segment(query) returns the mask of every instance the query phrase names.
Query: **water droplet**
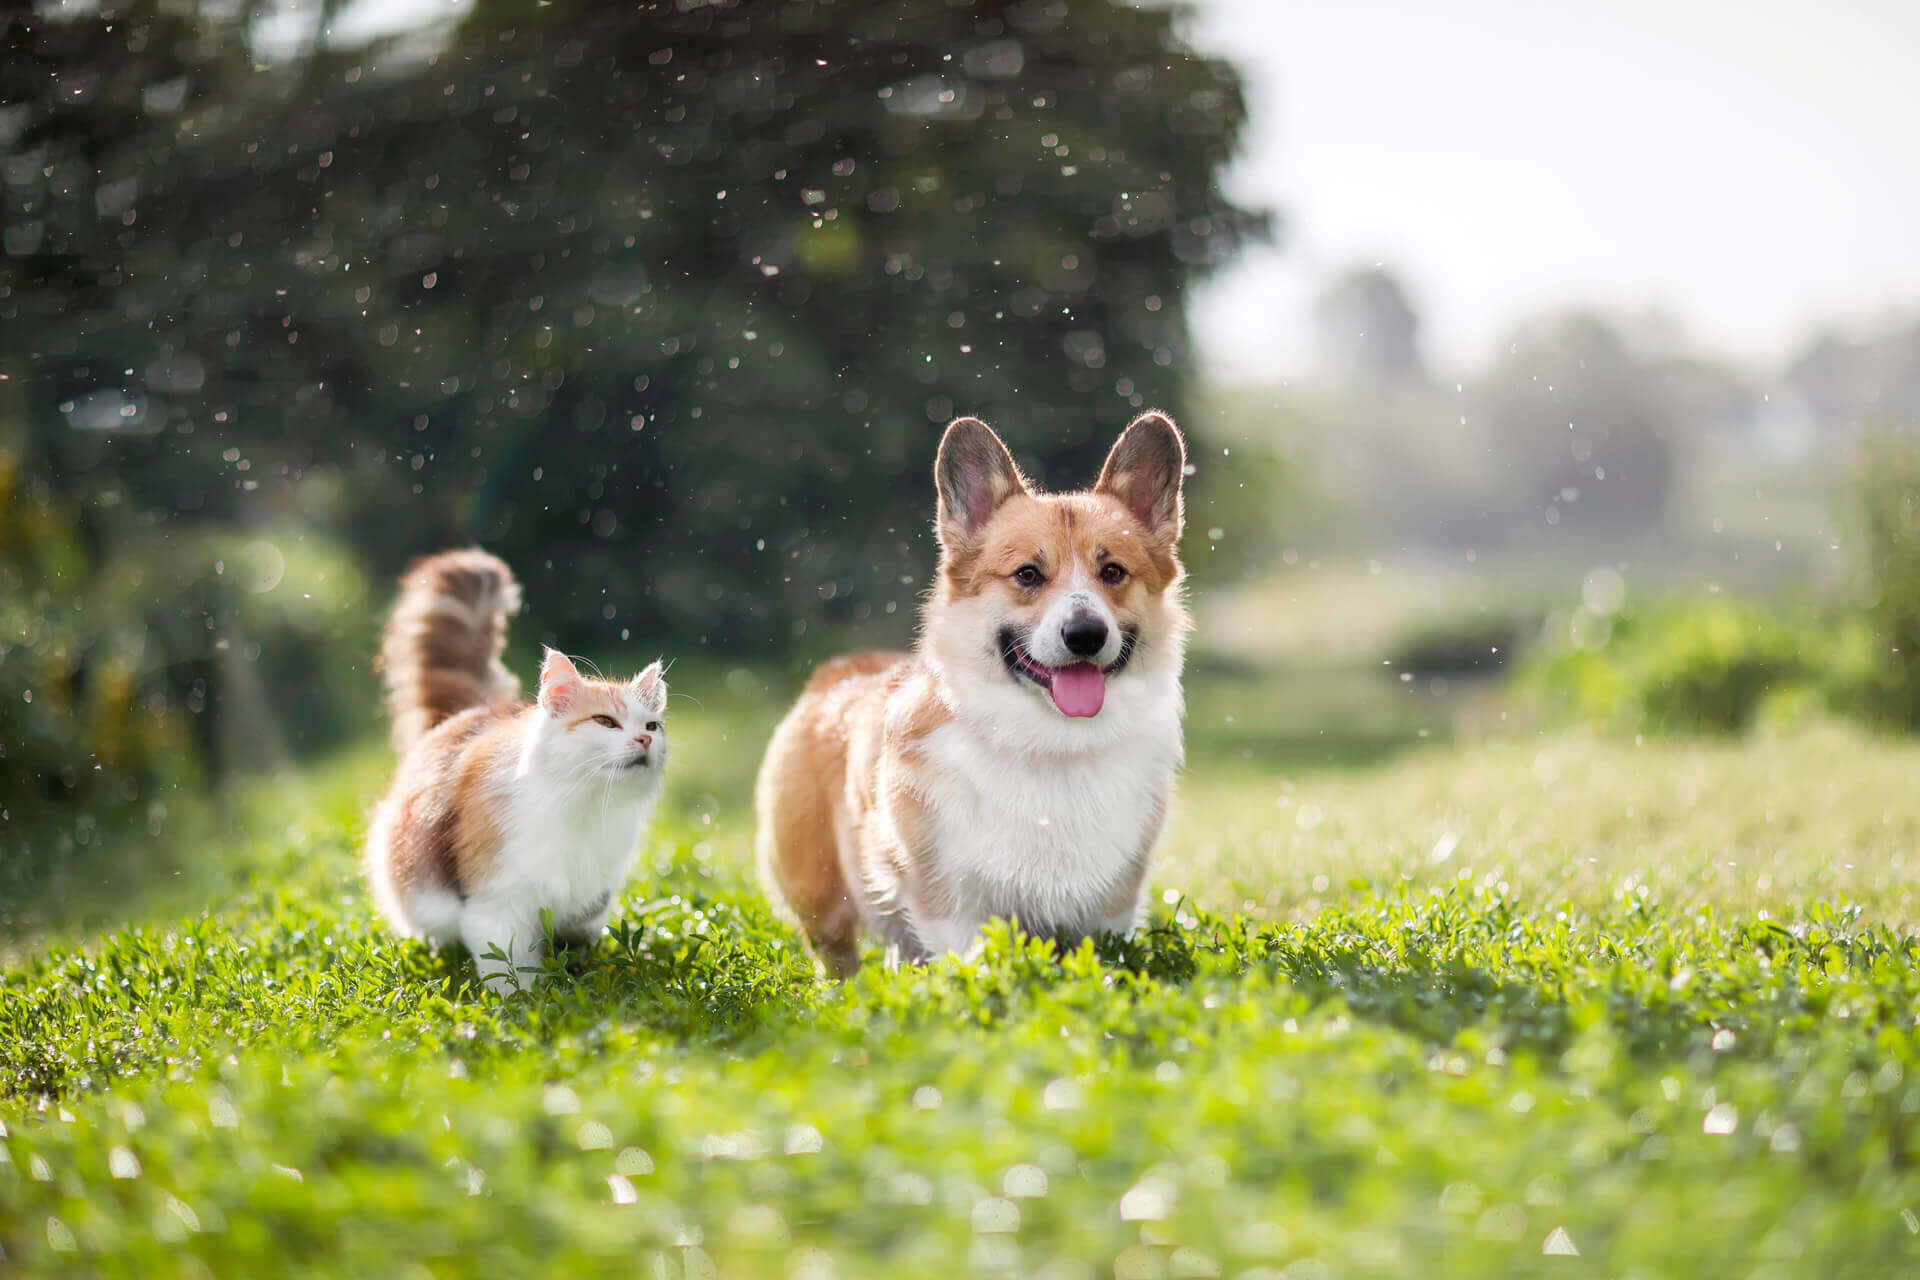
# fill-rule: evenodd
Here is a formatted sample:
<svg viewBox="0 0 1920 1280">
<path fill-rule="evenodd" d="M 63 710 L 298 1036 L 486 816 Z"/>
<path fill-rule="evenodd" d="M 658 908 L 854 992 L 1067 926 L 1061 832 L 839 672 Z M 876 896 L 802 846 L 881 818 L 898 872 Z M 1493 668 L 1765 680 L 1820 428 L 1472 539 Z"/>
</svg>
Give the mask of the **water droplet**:
<svg viewBox="0 0 1920 1280">
<path fill-rule="evenodd" d="M 1123 1194 L 1119 1203 L 1119 1216 L 1126 1221 L 1157 1221 L 1163 1219 L 1170 1211 L 1177 1196 L 1177 1188 L 1163 1178 L 1146 1177 Z"/>
<path fill-rule="evenodd" d="M 1579 1256 L 1579 1251 L 1564 1228 L 1556 1225 L 1546 1237 L 1541 1247 L 1541 1253 L 1546 1256 Z"/>
</svg>

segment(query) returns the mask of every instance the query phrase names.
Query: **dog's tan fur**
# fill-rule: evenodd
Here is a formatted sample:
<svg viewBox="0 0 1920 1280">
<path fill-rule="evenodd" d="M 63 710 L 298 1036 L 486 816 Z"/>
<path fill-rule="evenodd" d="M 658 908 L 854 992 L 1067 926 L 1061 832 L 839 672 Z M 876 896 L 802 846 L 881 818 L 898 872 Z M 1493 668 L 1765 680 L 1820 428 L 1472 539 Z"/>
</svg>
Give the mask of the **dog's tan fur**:
<svg viewBox="0 0 1920 1280">
<path fill-rule="evenodd" d="M 775 901 L 800 925 L 826 969 L 840 976 L 856 970 L 862 926 L 912 946 L 913 922 L 951 918 L 960 893 L 942 862 L 938 818 L 945 793 L 955 786 L 928 744 L 962 712 L 954 667 L 978 662 L 972 646 L 990 637 L 944 638 L 939 627 L 926 626 L 914 653 L 862 653 L 831 660 L 816 671 L 770 743 L 757 786 L 761 877 Z M 1098 590 L 1120 626 L 1173 651 L 1175 698 L 1179 646 L 1188 624 L 1178 588 L 1179 477 L 1185 454 L 1170 420 L 1145 414 L 1118 441 L 1094 489 L 1058 495 L 1037 492 L 1020 476 L 995 435 L 976 420 L 962 418 L 949 427 L 937 466 L 941 563 L 922 621 L 962 607 L 989 610 L 997 622 L 1018 628 L 1033 626 L 1073 583 Z M 1138 903 L 1150 853 L 1167 809 L 1164 789 L 1154 800 L 1128 859 L 1091 897 L 1105 920 L 1125 919 Z M 1047 574 L 1044 588 L 1022 589 L 1011 575 L 1029 563 Z M 1125 569 L 1123 580 L 1107 583 L 1098 575 L 1110 563 Z"/>
</svg>

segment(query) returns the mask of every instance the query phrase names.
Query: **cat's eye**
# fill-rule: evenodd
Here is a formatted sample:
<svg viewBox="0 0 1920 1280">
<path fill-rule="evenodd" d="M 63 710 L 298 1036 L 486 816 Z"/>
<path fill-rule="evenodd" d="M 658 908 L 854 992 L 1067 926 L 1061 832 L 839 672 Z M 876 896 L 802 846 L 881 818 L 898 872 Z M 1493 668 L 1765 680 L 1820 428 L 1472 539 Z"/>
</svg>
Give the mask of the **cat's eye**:
<svg viewBox="0 0 1920 1280">
<path fill-rule="evenodd" d="M 603 714 L 592 716 L 594 722 L 604 727 L 618 730 L 620 726 L 617 720 L 610 716 Z"/>
<path fill-rule="evenodd" d="M 1128 575 L 1125 567 L 1116 562 L 1109 562 L 1100 569 L 1100 580 L 1107 585 L 1117 585 L 1125 580 Z"/>
<path fill-rule="evenodd" d="M 646 723 L 645 727 L 646 731 L 656 733 L 660 732 L 662 727 L 661 722 L 655 720 L 651 720 Z"/>
<path fill-rule="evenodd" d="M 1045 577 L 1037 566 L 1029 563 L 1018 568 L 1012 576 L 1014 581 L 1019 585 L 1026 588 L 1034 588 L 1044 583 Z"/>
</svg>

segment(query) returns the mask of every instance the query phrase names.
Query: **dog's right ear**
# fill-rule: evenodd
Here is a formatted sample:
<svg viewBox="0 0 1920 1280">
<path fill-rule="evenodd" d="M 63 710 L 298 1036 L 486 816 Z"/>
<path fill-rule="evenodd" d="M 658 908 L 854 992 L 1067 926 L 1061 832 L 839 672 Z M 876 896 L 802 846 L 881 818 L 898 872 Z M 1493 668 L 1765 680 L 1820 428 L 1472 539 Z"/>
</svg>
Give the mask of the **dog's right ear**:
<svg viewBox="0 0 1920 1280">
<path fill-rule="evenodd" d="M 982 420 L 963 416 L 951 422 L 944 433 L 934 468 L 938 498 L 937 528 L 942 545 L 951 550 L 966 549 L 1002 503 L 1015 494 L 1027 492 L 1027 487 L 1003 442 Z"/>
</svg>

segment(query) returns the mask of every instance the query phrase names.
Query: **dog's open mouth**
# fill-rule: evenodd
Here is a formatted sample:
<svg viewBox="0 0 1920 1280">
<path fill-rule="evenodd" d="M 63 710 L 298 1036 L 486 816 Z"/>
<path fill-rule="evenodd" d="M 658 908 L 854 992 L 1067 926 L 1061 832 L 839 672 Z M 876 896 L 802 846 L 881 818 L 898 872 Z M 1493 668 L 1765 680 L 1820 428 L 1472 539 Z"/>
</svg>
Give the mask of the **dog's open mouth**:
<svg viewBox="0 0 1920 1280">
<path fill-rule="evenodd" d="M 1015 677 L 1028 679 L 1047 690 L 1057 709 L 1069 717 L 1086 718 L 1095 716 L 1103 709 L 1106 679 L 1119 673 L 1130 660 L 1136 643 L 1135 632 L 1123 629 L 1121 652 L 1114 662 L 1103 668 L 1082 661 L 1056 667 L 1045 666 L 1033 658 L 1018 635 L 1010 631 L 1002 631 L 998 650 L 1006 666 Z"/>
</svg>

